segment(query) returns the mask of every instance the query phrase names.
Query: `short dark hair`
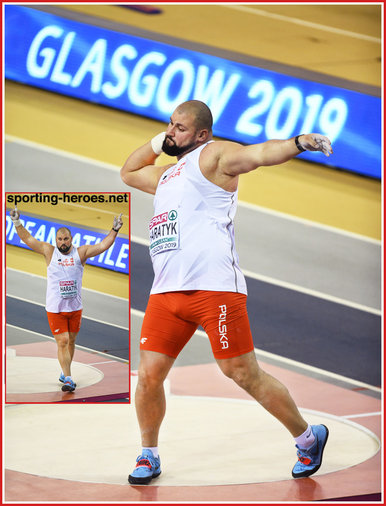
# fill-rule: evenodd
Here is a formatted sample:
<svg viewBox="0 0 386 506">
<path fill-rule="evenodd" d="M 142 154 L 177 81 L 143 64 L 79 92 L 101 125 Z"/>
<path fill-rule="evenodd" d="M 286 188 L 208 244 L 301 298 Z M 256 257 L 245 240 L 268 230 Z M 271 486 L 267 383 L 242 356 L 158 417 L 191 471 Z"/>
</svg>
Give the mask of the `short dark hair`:
<svg viewBox="0 0 386 506">
<path fill-rule="evenodd" d="M 211 111 L 207 105 L 203 102 L 198 100 L 189 100 L 179 105 L 177 108 L 180 112 L 185 112 L 192 113 L 195 118 L 195 124 L 198 130 L 205 129 L 209 131 L 207 132 L 212 132 L 213 121 L 213 117 Z"/>
</svg>

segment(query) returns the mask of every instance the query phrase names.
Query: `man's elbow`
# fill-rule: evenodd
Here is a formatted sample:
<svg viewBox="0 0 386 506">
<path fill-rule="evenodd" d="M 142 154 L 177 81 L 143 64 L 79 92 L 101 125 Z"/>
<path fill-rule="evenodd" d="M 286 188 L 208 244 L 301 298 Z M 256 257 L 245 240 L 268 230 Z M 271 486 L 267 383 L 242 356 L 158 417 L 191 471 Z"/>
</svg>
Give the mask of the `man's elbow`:
<svg viewBox="0 0 386 506">
<path fill-rule="evenodd" d="M 120 175 L 121 179 L 125 184 L 130 186 L 130 173 L 125 166 L 123 166 L 120 171 Z"/>
<path fill-rule="evenodd" d="M 98 244 L 98 250 L 97 248 L 96 252 L 92 252 L 92 256 L 98 256 L 105 252 L 114 244 L 115 238 L 114 236 L 111 240 L 108 235 L 107 237 Z"/>
<path fill-rule="evenodd" d="M 120 172 L 120 176 L 122 181 L 127 185 L 135 188 L 137 187 L 138 179 L 138 175 L 135 171 L 131 170 L 125 165 L 121 168 Z"/>
</svg>

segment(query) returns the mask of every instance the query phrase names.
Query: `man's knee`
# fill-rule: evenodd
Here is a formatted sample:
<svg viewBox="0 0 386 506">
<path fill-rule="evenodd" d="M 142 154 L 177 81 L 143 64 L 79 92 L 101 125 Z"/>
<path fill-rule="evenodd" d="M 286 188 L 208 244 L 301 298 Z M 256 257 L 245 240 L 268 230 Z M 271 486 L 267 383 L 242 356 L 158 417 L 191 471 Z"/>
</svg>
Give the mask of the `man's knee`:
<svg viewBox="0 0 386 506">
<path fill-rule="evenodd" d="M 77 335 L 77 333 L 70 332 L 69 335 L 69 342 L 72 346 L 75 343 Z"/>
<path fill-rule="evenodd" d="M 234 367 L 227 370 L 226 375 L 226 376 L 230 378 L 234 381 L 241 387 L 245 389 L 246 389 L 251 382 L 253 376 L 252 375 L 250 370 L 245 366 L 237 366 L 239 367 Z"/>
<path fill-rule="evenodd" d="M 68 333 L 61 333 L 63 334 L 56 335 L 55 338 L 58 346 L 60 347 L 64 347 L 68 346 L 69 342 L 69 337 Z"/>
<path fill-rule="evenodd" d="M 218 362 L 221 369 L 224 374 L 229 378 L 233 380 L 241 387 L 248 390 L 251 383 L 259 382 L 260 371 L 256 360 L 249 357 L 241 356 L 242 357 L 237 357 L 227 360 L 222 360 Z"/>
<path fill-rule="evenodd" d="M 164 375 L 159 372 L 161 371 L 155 370 L 138 370 L 138 375 L 137 388 L 142 391 L 142 393 L 146 394 L 150 394 L 157 391 L 162 390 L 163 386 L 164 379 Z"/>
<path fill-rule="evenodd" d="M 141 357 L 141 359 L 138 371 L 138 386 L 148 389 L 152 389 L 161 387 L 167 375 L 174 360 L 163 355 L 157 353 L 157 355 L 146 355 Z"/>
</svg>

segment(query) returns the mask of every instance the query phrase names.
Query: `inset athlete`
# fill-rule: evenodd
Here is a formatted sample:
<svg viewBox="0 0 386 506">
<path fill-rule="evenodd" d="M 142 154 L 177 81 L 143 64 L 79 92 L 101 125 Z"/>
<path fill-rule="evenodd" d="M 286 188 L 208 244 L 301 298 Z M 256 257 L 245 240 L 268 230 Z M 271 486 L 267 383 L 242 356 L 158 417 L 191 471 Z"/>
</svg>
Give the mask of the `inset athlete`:
<svg viewBox="0 0 386 506">
<path fill-rule="evenodd" d="M 111 247 L 114 242 L 123 223 L 121 218 L 122 214 L 114 218 L 113 225 L 109 233 L 100 243 L 91 245 L 83 245 L 77 248 L 73 245 L 71 231 L 66 227 L 60 227 L 56 233 L 56 247 L 47 242 L 36 240 L 21 223 L 19 212 L 16 207 L 9 213 L 20 239 L 35 252 L 42 254 L 45 258 L 47 266 L 47 277 L 46 308 L 49 325 L 57 344 L 57 352 L 58 360 L 62 369 L 59 379 L 62 384 L 62 391 L 74 392 L 76 385 L 71 376 L 71 365 L 74 355 L 76 338 L 81 326 L 82 306 L 81 290 L 84 265 L 89 258 L 99 255 Z"/>
<path fill-rule="evenodd" d="M 154 215 L 150 223 L 150 250 L 155 276 L 141 331 L 140 360 L 135 400 L 142 441 L 142 453 L 137 459 L 136 469 L 128 476 L 131 484 L 146 484 L 161 473 L 160 459 L 158 453 L 158 435 L 166 407 L 163 383 L 177 356 L 200 324 L 209 336 L 214 356 L 222 372 L 245 390 L 284 425 L 295 439 L 299 459 L 292 471 L 293 478 L 310 476 L 319 469 L 329 430 L 323 425 L 309 425 L 303 418 L 285 386 L 261 369 L 256 360 L 246 306 L 247 290 L 235 248 L 233 220 L 236 212 L 238 177 L 259 167 L 282 164 L 305 150 L 323 152 L 327 157 L 333 152 L 328 138 L 320 134 L 307 134 L 284 140 L 274 140 L 247 146 L 227 141 L 212 141 L 212 112 L 203 102 L 192 100 L 179 105 L 171 116 L 167 129 L 136 150 L 129 156 L 121 170 L 122 180 L 128 185 L 155 195 L 154 202 Z M 156 159 L 162 152 L 177 157 L 177 162 L 161 166 L 156 165 Z"/>
</svg>

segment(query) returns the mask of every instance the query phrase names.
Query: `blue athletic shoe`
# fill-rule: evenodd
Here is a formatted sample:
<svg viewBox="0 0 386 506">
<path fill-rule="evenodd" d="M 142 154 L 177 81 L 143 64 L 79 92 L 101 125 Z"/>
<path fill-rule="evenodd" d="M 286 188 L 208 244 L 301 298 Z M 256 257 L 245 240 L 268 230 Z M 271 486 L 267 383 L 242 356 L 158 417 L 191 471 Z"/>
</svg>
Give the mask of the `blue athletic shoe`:
<svg viewBox="0 0 386 506">
<path fill-rule="evenodd" d="M 65 381 L 65 375 L 61 372 L 59 379 L 59 382 L 64 383 Z"/>
<path fill-rule="evenodd" d="M 298 461 L 295 465 L 292 471 L 292 476 L 295 478 L 307 477 L 318 471 L 322 463 L 323 452 L 328 438 L 329 433 L 328 428 L 324 425 L 312 425 L 312 431 L 315 436 L 315 441 L 311 447 L 307 449 L 301 449 L 296 445 L 295 445 L 298 449 L 297 453 Z"/>
<path fill-rule="evenodd" d="M 149 483 L 152 479 L 158 477 L 161 473 L 160 462 L 160 458 L 155 458 L 151 450 L 143 450 L 142 455 L 138 456 L 136 460 L 137 464 L 133 472 L 129 475 L 128 480 L 130 484 L 140 484 L 144 485 Z"/>
<path fill-rule="evenodd" d="M 73 392 L 74 391 L 76 387 L 76 383 L 74 383 L 70 376 L 66 376 L 68 377 L 65 377 L 64 383 L 61 389 L 63 391 Z"/>
</svg>

